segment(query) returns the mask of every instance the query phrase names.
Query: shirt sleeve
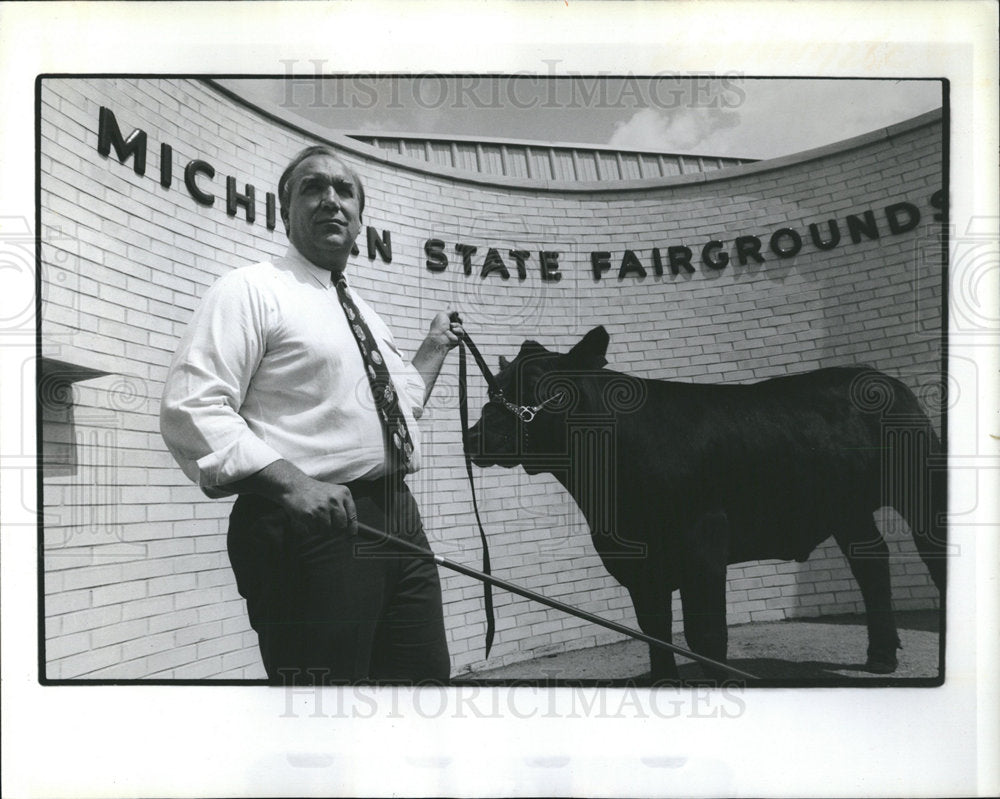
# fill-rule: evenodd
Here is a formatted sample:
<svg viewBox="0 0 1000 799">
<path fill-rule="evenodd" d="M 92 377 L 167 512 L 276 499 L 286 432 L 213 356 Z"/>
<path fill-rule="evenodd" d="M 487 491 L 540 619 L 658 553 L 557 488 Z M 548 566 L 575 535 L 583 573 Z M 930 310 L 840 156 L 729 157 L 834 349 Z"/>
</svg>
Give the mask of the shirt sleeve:
<svg viewBox="0 0 1000 799">
<path fill-rule="evenodd" d="M 426 388 L 425 381 L 415 367 L 407 360 L 403 358 L 404 374 L 404 390 L 411 403 L 411 408 L 414 418 L 419 420 L 423 416 Z"/>
<path fill-rule="evenodd" d="M 161 433 L 171 453 L 186 475 L 200 486 L 207 495 L 215 497 L 234 493 L 220 487 L 252 475 L 282 456 L 252 432 L 239 412 L 254 373 L 265 352 L 268 307 L 260 292 L 247 280 L 244 270 L 235 270 L 217 281 L 205 295 L 179 345 L 167 375 L 160 411 Z"/>
</svg>

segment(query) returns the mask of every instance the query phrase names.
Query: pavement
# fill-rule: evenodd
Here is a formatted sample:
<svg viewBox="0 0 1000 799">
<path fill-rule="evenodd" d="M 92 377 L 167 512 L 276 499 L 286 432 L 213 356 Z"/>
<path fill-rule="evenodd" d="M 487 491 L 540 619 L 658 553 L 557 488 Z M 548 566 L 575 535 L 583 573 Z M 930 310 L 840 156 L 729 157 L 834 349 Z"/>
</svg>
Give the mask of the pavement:
<svg viewBox="0 0 1000 799">
<path fill-rule="evenodd" d="M 761 679 L 763 684 L 790 686 L 859 684 L 935 684 L 941 677 L 939 666 L 939 615 L 937 610 L 897 612 L 896 617 L 902 648 L 898 653 L 899 666 L 892 675 L 871 674 L 863 670 L 868 640 L 864 615 L 834 616 L 735 625 L 729 628 L 728 663 Z M 618 643 L 548 655 L 500 667 L 457 675 L 455 682 L 575 681 L 638 684 L 648 680 L 649 661 L 647 644 L 631 639 Z M 686 681 L 697 681 L 704 675 L 697 663 L 678 657 L 679 676 Z M 683 636 L 677 636 L 673 643 L 686 648 Z"/>
</svg>

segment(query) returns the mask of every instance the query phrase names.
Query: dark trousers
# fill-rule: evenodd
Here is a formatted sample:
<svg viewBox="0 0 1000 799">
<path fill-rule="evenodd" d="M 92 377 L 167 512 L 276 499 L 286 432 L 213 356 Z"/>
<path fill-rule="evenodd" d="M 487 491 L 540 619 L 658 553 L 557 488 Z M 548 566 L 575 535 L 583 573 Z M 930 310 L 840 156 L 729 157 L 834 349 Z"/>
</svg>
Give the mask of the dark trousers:
<svg viewBox="0 0 1000 799">
<path fill-rule="evenodd" d="M 308 532 L 290 527 L 282 507 L 257 495 L 241 495 L 233 506 L 228 534 L 228 549 L 239 592 L 246 599 L 250 624 L 258 635 L 261 654 L 269 680 L 276 684 L 332 684 L 363 681 L 447 681 L 450 671 L 437 566 L 432 559 L 396 551 L 387 542 L 372 542 L 361 535 L 351 539 L 345 531 Z M 359 522 L 428 548 L 416 504 L 401 477 L 348 483 L 357 508 Z"/>
</svg>

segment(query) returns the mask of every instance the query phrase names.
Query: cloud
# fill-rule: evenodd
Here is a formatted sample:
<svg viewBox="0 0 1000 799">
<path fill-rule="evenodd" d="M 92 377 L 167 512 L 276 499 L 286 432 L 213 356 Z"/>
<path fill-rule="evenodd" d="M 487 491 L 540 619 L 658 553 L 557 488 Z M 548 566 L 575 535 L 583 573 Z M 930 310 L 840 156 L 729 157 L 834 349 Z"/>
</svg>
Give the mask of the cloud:
<svg viewBox="0 0 1000 799">
<path fill-rule="evenodd" d="M 663 152 L 689 152 L 701 147 L 720 132 L 736 127 L 740 122 L 739 112 L 713 108 L 696 108 L 662 109 L 645 108 L 638 111 L 627 121 L 615 122 L 615 130 L 608 142 L 609 146 L 651 150 Z"/>
</svg>

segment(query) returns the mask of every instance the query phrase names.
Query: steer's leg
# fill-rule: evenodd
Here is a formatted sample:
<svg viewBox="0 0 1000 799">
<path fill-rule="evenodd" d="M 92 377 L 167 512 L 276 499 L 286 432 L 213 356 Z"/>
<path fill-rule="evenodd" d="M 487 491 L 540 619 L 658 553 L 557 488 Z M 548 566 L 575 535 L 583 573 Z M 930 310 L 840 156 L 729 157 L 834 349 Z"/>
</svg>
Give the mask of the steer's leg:
<svg viewBox="0 0 1000 799">
<path fill-rule="evenodd" d="M 866 670 L 875 673 L 890 673 L 895 671 L 898 665 L 896 651 L 901 645 L 899 640 L 892 609 L 888 548 L 873 520 L 869 518 L 852 529 L 850 533 L 835 536 L 848 561 L 860 588 L 866 609 L 868 636 L 868 645 Z"/>
<path fill-rule="evenodd" d="M 672 624 L 671 589 L 666 583 L 666 577 L 662 575 L 645 575 L 628 587 L 633 603 L 639 627 L 646 634 L 668 643 L 672 637 Z M 651 677 L 654 684 L 671 681 L 677 681 L 679 677 L 673 653 L 662 647 L 649 645 L 650 655 Z"/>
<path fill-rule="evenodd" d="M 726 619 L 726 580 L 729 530 L 727 517 L 722 511 L 706 513 L 685 532 L 681 595 L 685 637 L 693 652 L 724 662 L 726 658 L 728 635 Z M 702 663 L 703 670 L 714 679 L 725 679 L 728 673 Z"/>
</svg>

